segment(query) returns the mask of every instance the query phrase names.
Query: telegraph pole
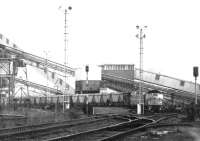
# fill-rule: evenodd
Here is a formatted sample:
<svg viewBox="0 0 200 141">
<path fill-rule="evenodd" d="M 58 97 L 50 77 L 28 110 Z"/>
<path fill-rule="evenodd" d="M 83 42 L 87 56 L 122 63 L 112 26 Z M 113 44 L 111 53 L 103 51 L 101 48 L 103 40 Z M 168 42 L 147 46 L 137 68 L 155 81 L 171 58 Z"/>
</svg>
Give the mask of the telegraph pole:
<svg viewBox="0 0 200 141">
<path fill-rule="evenodd" d="M 137 24 L 136 28 L 140 31 L 138 32 L 140 33 L 135 36 L 140 40 L 140 64 L 139 73 L 140 77 L 139 90 L 139 100 L 138 111 L 137 113 L 139 114 L 144 113 L 144 101 L 142 101 L 143 93 L 143 48 L 144 50 L 143 45 L 143 40 L 146 36 L 143 32 L 144 28 L 147 28 L 147 26 L 138 26 Z M 142 106 L 142 102 L 143 104 L 143 109 Z"/>
</svg>

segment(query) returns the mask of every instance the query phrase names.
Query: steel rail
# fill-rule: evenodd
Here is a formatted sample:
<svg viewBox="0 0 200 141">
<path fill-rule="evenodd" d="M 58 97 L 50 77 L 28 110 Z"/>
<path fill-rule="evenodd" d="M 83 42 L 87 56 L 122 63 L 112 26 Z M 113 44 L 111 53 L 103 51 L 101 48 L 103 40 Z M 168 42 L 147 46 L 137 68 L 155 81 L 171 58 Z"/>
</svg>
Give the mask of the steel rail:
<svg viewBox="0 0 200 141">
<path fill-rule="evenodd" d="M 120 130 L 123 130 L 125 128 L 133 128 L 133 126 L 137 126 L 141 124 L 141 125 L 146 123 L 153 122 L 153 120 L 149 119 L 144 119 L 140 118 L 142 119 L 137 119 L 126 122 L 123 122 L 118 124 L 105 127 L 101 128 L 100 128 L 93 130 L 82 132 L 79 133 L 66 136 L 64 136 L 47 140 L 45 141 L 54 141 L 71 140 L 76 141 L 81 140 L 88 140 L 86 141 L 93 140 L 98 140 L 99 136 L 101 139 L 101 137 L 106 136 L 107 132 L 109 134 L 116 134 L 116 132 L 123 132 Z M 86 136 L 86 139 L 85 138 Z"/>
<path fill-rule="evenodd" d="M 151 126 L 155 126 L 154 125 L 159 123 L 159 122 L 167 119 L 171 117 L 177 116 L 177 114 L 166 114 L 165 116 L 153 121 L 154 122 L 148 123 L 143 125 L 129 130 L 122 132 L 116 134 L 108 137 L 106 137 L 102 139 L 98 140 L 99 141 L 114 141 L 118 139 L 123 138 L 128 135 L 135 133 L 135 132 L 143 130 Z M 153 116 L 152 117 L 153 119 Z"/>
<path fill-rule="evenodd" d="M 13 133 L 24 131 L 31 129 L 41 128 L 42 127 L 46 127 L 54 125 L 70 123 L 71 124 L 75 123 L 88 121 L 93 120 L 111 117 L 112 116 L 116 116 L 116 117 L 119 115 L 102 115 L 98 116 L 93 116 L 85 118 L 75 119 L 71 120 L 67 120 L 55 122 L 50 122 L 39 124 L 37 124 L 22 126 L 10 128 L 6 128 L 0 129 L 0 135 L 8 133 L 12 133 L 15 132 Z"/>
<path fill-rule="evenodd" d="M 128 119 L 121 119 L 121 118 L 114 115 L 112 117 L 112 115 L 110 116 L 104 116 L 96 118 L 90 118 L 74 121 L 69 121 L 53 123 L 47 124 L 49 123 L 38 125 L 28 126 L 16 128 L 12 130 L 13 129 L 9 129 L 6 131 L 2 131 L 2 134 L 0 134 L 0 140 L 9 139 L 16 139 L 21 137 L 21 139 L 25 137 L 23 136 L 26 136 L 25 139 L 26 141 L 27 136 L 31 136 L 29 137 L 32 138 L 39 138 L 40 134 L 46 134 L 48 134 L 44 132 L 50 132 L 54 131 L 55 132 L 56 130 L 68 128 L 77 126 L 90 124 L 107 120 L 126 120 Z M 39 133 L 39 136 L 36 135 L 38 135 Z"/>
</svg>

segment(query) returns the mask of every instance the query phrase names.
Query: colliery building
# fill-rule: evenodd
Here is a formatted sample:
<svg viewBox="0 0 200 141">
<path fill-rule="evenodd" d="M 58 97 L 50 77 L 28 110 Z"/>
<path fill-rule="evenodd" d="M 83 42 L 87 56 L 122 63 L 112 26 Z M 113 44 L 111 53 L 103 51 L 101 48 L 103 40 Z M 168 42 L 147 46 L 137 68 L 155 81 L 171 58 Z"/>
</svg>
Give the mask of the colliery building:
<svg viewBox="0 0 200 141">
<path fill-rule="evenodd" d="M 79 80 L 75 82 L 75 93 L 78 94 L 83 94 L 94 93 L 98 93 L 100 92 L 100 88 L 102 84 L 101 80 L 87 80 L 89 81 L 85 80 Z"/>
</svg>

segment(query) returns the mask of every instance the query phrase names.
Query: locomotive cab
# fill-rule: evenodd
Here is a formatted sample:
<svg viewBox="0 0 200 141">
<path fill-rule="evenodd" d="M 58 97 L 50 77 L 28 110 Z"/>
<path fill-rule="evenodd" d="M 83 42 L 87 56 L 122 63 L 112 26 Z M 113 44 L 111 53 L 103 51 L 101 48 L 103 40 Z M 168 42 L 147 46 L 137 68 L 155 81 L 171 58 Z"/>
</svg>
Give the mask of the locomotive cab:
<svg viewBox="0 0 200 141">
<path fill-rule="evenodd" d="M 160 91 L 156 90 L 151 90 L 150 92 L 149 90 L 145 97 L 145 103 L 148 108 L 150 112 L 160 112 L 161 108 L 162 104 L 163 106 L 163 101 L 164 97 L 162 93 Z"/>
</svg>

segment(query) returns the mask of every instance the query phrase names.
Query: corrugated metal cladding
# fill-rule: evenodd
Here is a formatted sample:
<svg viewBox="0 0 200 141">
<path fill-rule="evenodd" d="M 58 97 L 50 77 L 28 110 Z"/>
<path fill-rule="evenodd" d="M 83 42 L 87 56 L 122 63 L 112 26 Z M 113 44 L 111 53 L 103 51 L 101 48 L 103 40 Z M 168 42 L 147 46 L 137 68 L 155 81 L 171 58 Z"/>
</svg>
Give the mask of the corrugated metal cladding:
<svg viewBox="0 0 200 141">
<path fill-rule="evenodd" d="M 123 78 L 126 78 L 132 80 L 134 79 L 134 65 L 132 64 L 126 64 L 124 65 L 102 65 L 102 74 L 106 75 L 119 76 Z"/>
<path fill-rule="evenodd" d="M 83 93 L 83 94 L 86 93 L 99 93 L 100 91 L 101 84 L 101 80 L 87 80 L 89 81 L 83 80 L 78 80 L 80 81 L 76 81 L 75 85 L 75 89 L 76 93 L 80 94 Z"/>
</svg>

